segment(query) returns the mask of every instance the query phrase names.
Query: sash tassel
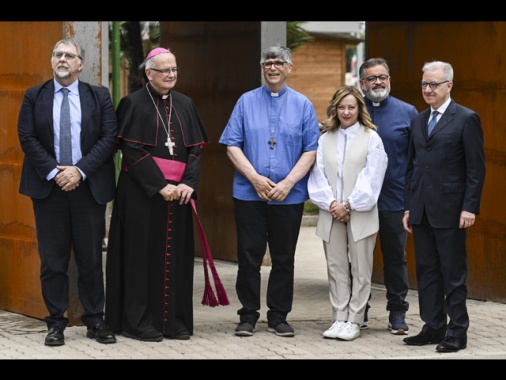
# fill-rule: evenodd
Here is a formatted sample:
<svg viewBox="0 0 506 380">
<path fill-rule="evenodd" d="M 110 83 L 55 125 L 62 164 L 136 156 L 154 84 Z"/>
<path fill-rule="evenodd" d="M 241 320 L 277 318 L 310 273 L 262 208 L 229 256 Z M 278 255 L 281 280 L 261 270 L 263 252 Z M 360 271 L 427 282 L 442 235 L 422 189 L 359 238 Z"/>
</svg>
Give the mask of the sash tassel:
<svg viewBox="0 0 506 380">
<path fill-rule="evenodd" d="M 196 205 L 194 199 L 190 200 L 198 224 L 198 232 L 203 253 L 202 255 L 205 279 L 205 285 L 204 294 L 202 300 L 203 305 L 214 307 L 219 305 L 226 306 L 230 303 L 223 285 L 215 267 L 210 248 L 208 244 L 207 239 L 197 212 Z M 217 299 L 214 293 L 209 279 L 208 268 L 209 264 L 213 277 L 214 284 L 217 295 Z"/>
</svg>

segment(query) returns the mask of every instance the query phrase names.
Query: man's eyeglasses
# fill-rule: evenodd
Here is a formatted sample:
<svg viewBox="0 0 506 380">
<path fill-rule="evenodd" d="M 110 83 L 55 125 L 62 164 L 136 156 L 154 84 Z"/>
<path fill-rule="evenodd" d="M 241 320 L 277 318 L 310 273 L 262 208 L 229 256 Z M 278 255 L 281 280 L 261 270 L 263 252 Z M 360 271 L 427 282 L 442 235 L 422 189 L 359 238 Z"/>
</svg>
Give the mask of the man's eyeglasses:
<svg viewBox="0 0 506 380">
<path fill-rule="evenodd" d="M 386 82 L 389 78 L 389 76 L 387 75 L 381 75 L 377 76 L 369 76 L 365 78 L 369 83 L 375 83 L 377 80 L 378 79 L 382 82 Z"/>
<path fill-rule="evenodd" d="M 284 61 L 268 61 L 270 62 L 266 62 L 262 63 L 263 68 L 268 69 L 269 69 L 274 65 L 275 68 L 281 68 L 288 62 Z"/>
<path fill-rule="evenodd" d="M 154 68 L 150 68 L 150 70 L 152 70 L 164 74 L 162 75 L 167 75 L 171 73 L 176 74 L 180 71 L 180 68 L 178 67 L 173 67 L 175 68 L 162 69 L 164 70 Z"/>
<path fill-rule="evenodd" d="M 438 82 L 440 83 L 434 82 L 428 82 L 422 81 L 421 84 L 422 89 L 426 89 L 428 85 L 432 90 L 436 90 L 439 85 L 449 82 L 449 80 L 445 80 L 447 81 Z"/>
<path fill-rule="evenodd" d="M 72 60 L 76 58 L 77 57 L 82 60 L 82 57 L 78 55 L 72 53 L 66 52 L 57 51 L 53 51 L 53 57 L 60 59 L 65 56 L 66 59 L 68 60 Z"/>
</svg>

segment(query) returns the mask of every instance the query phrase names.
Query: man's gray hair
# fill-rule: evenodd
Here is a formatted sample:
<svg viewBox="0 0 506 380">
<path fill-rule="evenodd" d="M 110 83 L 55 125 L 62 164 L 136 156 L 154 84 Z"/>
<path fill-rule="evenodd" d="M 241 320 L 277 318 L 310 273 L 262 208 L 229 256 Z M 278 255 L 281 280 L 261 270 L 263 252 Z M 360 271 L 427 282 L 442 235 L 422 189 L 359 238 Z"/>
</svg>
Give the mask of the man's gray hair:
<svg viewBox="0 0 506 380">
<path fill-rule="evenodd" d="M 278 45 L 270 47 L 266 49 L 262 52 L 262 56 L 259 64 L 263 64 L 266 60 L 270 59 L 274 59 L 278 58 L 290 64 L 292 64 L 291 55 L 291 51 L 289 48 L 282 46 L 278 44 Z"/>
</svg>

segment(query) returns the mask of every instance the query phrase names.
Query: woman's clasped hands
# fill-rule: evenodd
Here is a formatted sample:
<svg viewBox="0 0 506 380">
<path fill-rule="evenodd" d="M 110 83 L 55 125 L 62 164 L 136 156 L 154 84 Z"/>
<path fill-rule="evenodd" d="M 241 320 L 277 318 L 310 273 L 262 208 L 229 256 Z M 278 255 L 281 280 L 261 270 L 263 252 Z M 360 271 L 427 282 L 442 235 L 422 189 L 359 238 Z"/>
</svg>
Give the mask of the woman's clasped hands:
<svg viewBox="0 0 506 380">
<path fill-rule="evenodd" d="M 333 217 L 335 219 L 341 222 L 345 222 L 349 221 L 350 217 L 350 215 L 345 209 L 343 203 L 339 203 L 335 201 L 332 201 L 331 205 L 329 210 Z"/>
</svg>

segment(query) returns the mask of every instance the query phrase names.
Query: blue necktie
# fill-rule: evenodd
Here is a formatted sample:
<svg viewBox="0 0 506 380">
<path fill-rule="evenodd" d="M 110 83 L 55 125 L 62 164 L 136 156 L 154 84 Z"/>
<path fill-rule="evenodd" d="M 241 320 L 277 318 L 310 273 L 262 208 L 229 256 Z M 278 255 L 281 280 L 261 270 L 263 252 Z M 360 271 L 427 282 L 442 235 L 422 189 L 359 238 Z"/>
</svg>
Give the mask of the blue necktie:
<svg viewBox="0 0 506 380">
<path fill-rule="evenodd" d="M 60 89 L 63 93 L 63 100 L 61 105 L 60 124 L 60 165 L 69 166 L 73 164 L 72 159 L 72 150 L 70 122 L 70 110 L 69 105 L 68 94 L 69 90 L 65 88 Z"/>
<path fill-rule="evenodd" d="M 437 116 L 439 113 L 439 111 L 433 111 L 432 115 L 432 119 L 430 121 L 428 125 L 428 135 L 430 135 L 437 122 Z"/>
</svg>

